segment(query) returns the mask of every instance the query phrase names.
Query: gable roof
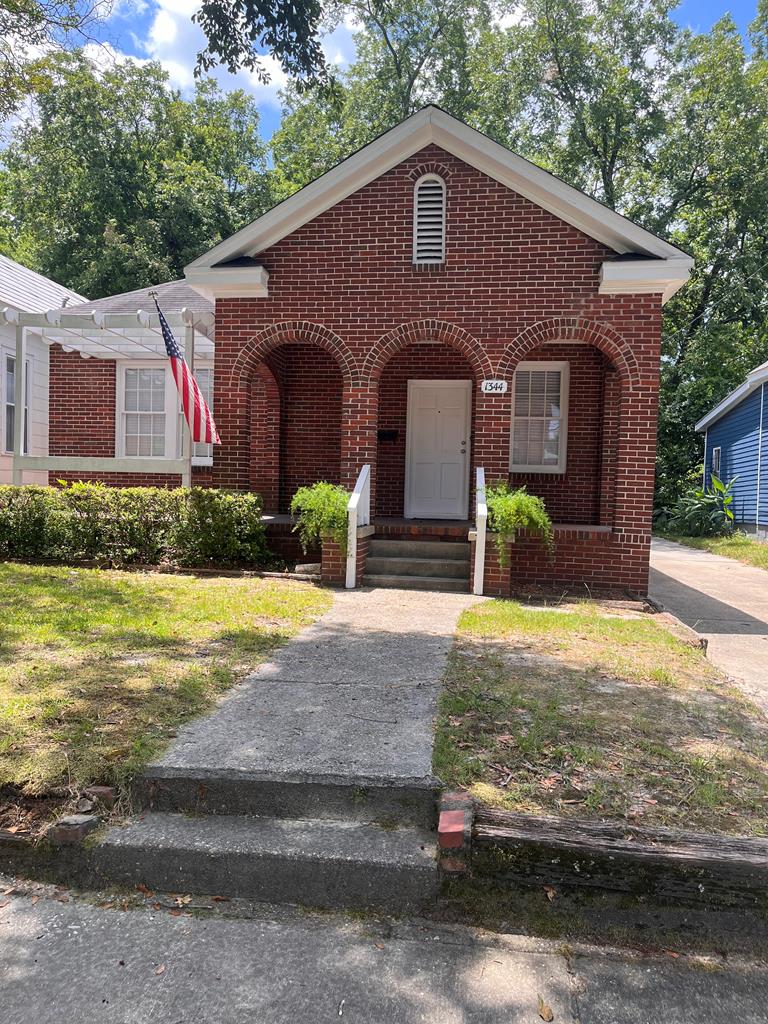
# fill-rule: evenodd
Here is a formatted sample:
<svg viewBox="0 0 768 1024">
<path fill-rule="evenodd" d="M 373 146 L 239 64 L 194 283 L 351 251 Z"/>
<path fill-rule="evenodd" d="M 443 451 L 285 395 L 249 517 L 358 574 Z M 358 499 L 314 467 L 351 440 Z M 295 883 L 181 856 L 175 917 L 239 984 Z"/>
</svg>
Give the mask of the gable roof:
<svg viewBox="0 0 768 1024">
<path fill-rule="evenodd" d="M 44 312 L 61 307 L 69 303 L 80 303 L 86 301 L 83 296 L 20 264 L 0 254 L 0 307 L 10 307 L 21 312 Z"/>
<path fill-rule="evenodd" d="M 610 248 L 619 255 L 630 254 L 670 263 L 666 274 L 680 285 L 686 280 L 693 261 L 685 252 L 607 207 L 538 166 L 511 151 L 437 107 L 428 105 L 367 145 L 245 227 L 193 261 L 184 269 L 189 282 L 202 290 L 217 269 L 221 278 L 244 281 L 256 271 L 240 265 L 236 271 L 223 265 L 257 255 L 429 144 L 437 145 Z M 620 276 L 629 291 L 631 282 L 640 278 L 637 269 L 624 268 Z M 266 272 L 261 268 L 262 274 L 257 294 L 266 294 Z"/>
<path fill-rule="evenodd" d="M 704 432 L 733 408 L 739 404 L 757 389 L 768 382 L 768 361 L 749 372 L 745 381 L 731 392 L 708 413 L 695 424 L 695 431 Z"/>
</svg>

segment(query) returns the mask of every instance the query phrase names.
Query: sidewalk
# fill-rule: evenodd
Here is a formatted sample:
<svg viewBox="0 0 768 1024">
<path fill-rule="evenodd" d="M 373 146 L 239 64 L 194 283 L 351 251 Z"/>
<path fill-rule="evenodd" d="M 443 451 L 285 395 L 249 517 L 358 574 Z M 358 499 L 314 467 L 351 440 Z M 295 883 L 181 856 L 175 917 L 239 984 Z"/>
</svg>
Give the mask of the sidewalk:
<svg viewBox="0 0 768 1024">
<path fill-rule="evenodd" d="M 652 544 L 650 594 L 667 609 L 708 640 L 708 659 L 737 682 L 752 699 L 768 713 L 768 572 L 727 558 L 657 538 Z"/>
<path fill-rule="evenodd" d="M 423 779 L 431 776 L 432 723 L 446 659 L 460 612 L 479 600 L 471 595 L 383 589 L 336 592 L 332 609 L 233 690 L 213 713 L 185 727 L 158 765 L 162 769 L 187 772 L 300 773 L 338 778 Z"/>
<path fill-rule="evenodd" d="M 82 1024 L 315 1024 L 521 1024 L 671 1024 L 765 1024 L 768 1001 L 768 970 L 750 965 L 655 958 L 577 949 L 565 955 L 560 944 L 511 935 L 488 941 L 467 929 L 434 925 L 425 920 L 393 922 L 370 917 L 362 920 L 262 906 L 249 919 L 168 915 L 167 911 L 101 909 L 73 896 L 60 903 L 50 892 L 33 903 L 28 895 L 6 894 L 0 913 L 0 969 L 3 1024 L 57 1024 L 66 1019 Z"/>
</svg>

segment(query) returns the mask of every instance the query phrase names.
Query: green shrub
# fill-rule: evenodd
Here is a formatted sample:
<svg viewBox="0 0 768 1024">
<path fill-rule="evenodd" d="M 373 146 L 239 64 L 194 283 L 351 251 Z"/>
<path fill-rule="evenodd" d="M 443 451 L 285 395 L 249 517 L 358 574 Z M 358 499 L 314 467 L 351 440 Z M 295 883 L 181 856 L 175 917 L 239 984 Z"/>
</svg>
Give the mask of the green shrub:
<svg viewBox="0 0 768 1024">
<path fill-rule="evenodd" d="M 291 513 L 297 517 L 294 529 L 298 534 L 304 551 L 320 543 L 323 537 L 330 536 L 344 552 L 347 545 L 347 507 L 350 495 L 343 487 L 325 482 L 319 482 L 314 485 L 300 488 L 293 496 L 290 507 Z"/>
<path fill-rule="evenodd" d="M 507 545 L 515 541 L 517 533 L 522 530 L 532 534 L 540 540 L 550 554 L 554 551 L 554 544 L 552 523 L 541 498 L 528 494 L 524 487 L 512 491 L 506 481 L 499 481 L 488 485 L 486 492 L 486 500 L 488 508 L 488 525 L 491 532 L 495 533 L 500 565 L 508 564 L 508 554 Z"/>
<path fill-rule="evenodd" d="M 732 490 L 736 477 L 725 483 L 712 474 L 710 488 L 697 487 L 682 495 L 663 520 L 660 516 L 655 522 L 658 526 L 678 534 L 692 536 L 719 536 L 731 533 L 734 527 L 734 514 L 731 508 L 733 500 Z"/>
<path fill-rule="evenodd" d="M 138 564 L 161 564 L 182 567 L 253 565 L 264 564 L 268 557 L 262 516 L 262 504 L 259 495 L 207 489 L 115 488 L 89 483 L 77 483 L 60 487 L 0 487 L 0 559 L 49 559 L 63 561 L 91 560 L 119 567 Z"/>
</svg>

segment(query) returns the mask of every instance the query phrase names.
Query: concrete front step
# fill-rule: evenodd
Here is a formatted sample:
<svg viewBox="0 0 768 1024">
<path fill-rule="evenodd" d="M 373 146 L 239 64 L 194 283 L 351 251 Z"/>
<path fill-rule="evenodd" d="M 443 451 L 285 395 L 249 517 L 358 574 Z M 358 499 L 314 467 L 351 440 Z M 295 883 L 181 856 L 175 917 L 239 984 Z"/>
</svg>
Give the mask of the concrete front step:
<svg viewBox="0 0 768 1024">
<path fill-rule="evenodd" d="M 469 593 L 469 578 L 459 579 L 432 576 L 392 575 L 366 575 L 362 579 L 363 586 L 374 587 L 427 590 L 448 592 Z"/>
<path fill-rule="evenodd" d="M 369 576 L 382 575 L 428 577 L 442 577 L 468 580 L 470 575 L 470 565 L 468 557 L 464 559 L 453 558 L 439 559 L 416 557 L 407 557 L 373 556 L 369 555 L 366 562 L 365 574 Z"/>
<path fill-rule="evenodd" d="M 273 818 L 342 820 L 364 822 L 382 822 L 429 828 L 435 828 L 439 782 L 433 778 L 344 777 L 303 773 L 280 773 L 245 771 L 222 768 L 179 768 L 154 765 L 147 770 L 137 786 L 139 802 L 154 811 L 223 815 L 253 815 Z"/>
<path fill-rule="evenodd" d="M 361 823 L 223 816 L 199 817 L 149 812 L 128 825 L 112 827 L 91 851 L 91 865 L 100 882 L 134 887 L 140 883 L 154 890 L 235 897 L 259 901 L 323 907 L 383 908 L 394 911 L 419 909 L 435 897 L 438 883 L 433 832 L 411 828 L 391 829 Z"/>
<path fill-rule="evenodd" d="M 369 558 L 378 557 L 440 559 L 462 559 L 469 560 L 470 554 L 470 546 L 468 542 L 454 541 L 423 541 L 408 539 L 389 539 L 374 537 L 370 540 Z"/>
</svg>

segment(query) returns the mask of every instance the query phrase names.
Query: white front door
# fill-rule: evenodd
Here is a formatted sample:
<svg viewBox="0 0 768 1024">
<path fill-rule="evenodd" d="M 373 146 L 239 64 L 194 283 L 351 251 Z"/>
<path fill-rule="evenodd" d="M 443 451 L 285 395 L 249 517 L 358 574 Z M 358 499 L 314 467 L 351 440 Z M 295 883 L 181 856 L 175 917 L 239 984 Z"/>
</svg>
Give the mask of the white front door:
<svg viewBox="0 0 768 1024">
<path fill-rule="evenodd" d="M 406 456 L 405 518 L 467 519 L 468 515 L 472 381 L 408 380 Z"/>
</svg>

